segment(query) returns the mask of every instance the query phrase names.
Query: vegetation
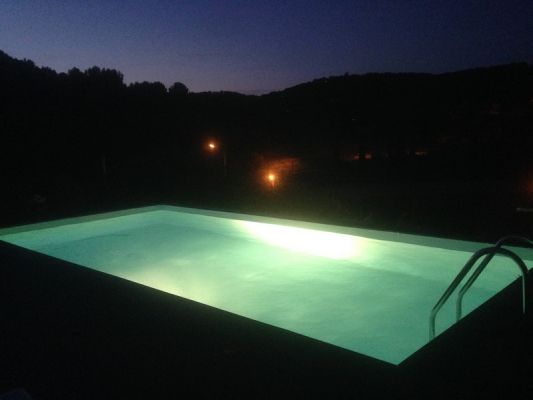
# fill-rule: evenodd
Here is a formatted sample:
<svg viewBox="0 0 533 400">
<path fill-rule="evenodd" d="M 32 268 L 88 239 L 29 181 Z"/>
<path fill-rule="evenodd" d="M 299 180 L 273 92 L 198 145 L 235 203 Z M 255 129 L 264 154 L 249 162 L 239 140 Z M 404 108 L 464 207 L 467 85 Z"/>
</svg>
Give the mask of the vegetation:
<svg viewBox="0 0 533 400">
<path fill-rule="evenodd" d="M 466 202 L 458 217 L 480 207 L 481 198 L 494 197 L 494 189 L 501 189 L 500 202 L 474 214 L 477 219 L 508 206 L 527 205 L 532 195 L 533 65 L 515 64 L 443 74 L 374 74 L 328 77 L 257 97 L 228 92 L 191 93 L 183 83 L 177 82 L 169 88 L 158 82 L 125 83 L 119 71 L 94 67 L 81 71 L 75 68 L 64 74 L 36 66 L 31 60 L 16 60 L 0 51 L 0 128 L 3 152 L 0 162 L 6 189 L 0 215 L 2 225 L 72 213 L 164 201 L 314 219 L 328 209 L 328 221 L 427 232 L 427 226 L 414 221 L 414 209 L 423 214 L 429 195 L 438 208 L 450 207 L 450 203 L 440 203 L 446 190 L 429 188 L 428 184 L 457 182 L 464 189 L 449 202 Z M 257 187 L 256 172 L 261 162 L 282 157 L 296 157 L 301 168 L 275 196 Z M 222 142 L 227 156 L 227 178 L 222 177 L 221 156 L 206 153 L 204 142 L 213 137 Z M 393 187 L 404 193 L 400 201 L 389 193 Z M 445 228 L 443 234 L 458 234 Z M 478 196 L 470 192 L 479 186 Z M 410 219 L 412 225 L 399 223 Z"/>
</svg>

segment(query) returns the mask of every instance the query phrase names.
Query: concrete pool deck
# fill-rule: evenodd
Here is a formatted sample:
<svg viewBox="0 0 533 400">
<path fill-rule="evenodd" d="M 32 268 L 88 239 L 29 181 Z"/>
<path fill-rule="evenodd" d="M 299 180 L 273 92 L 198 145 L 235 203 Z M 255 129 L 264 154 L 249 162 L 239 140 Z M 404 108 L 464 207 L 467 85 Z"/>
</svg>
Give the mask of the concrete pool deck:
<svg viewBox="0 0 533 400">
<path fill-rule="evenodd" d="M 521 317 L 517 284 L 512 285 L 397 367 L 390 364 L 277 328 L 241 317 L 86 268 L 72 268 L 71 264 L 0 242 L 0 269 L 2 274 L 0 300 L 3 321 L 0 333 L 0 394 L 21 386 L 35 399 L 144 398 L 165 399 L 186 396 L 195 398 L 278 398 L 282 397 L 361 398 L 454 398 L 510 392 L 515 389 L 525 396 L 531 390 L 533 314 Z M 530 278 L 528 294 L 533 292 Z M 533 307 L 530 295 L 528 306 Z"/>
</svg>

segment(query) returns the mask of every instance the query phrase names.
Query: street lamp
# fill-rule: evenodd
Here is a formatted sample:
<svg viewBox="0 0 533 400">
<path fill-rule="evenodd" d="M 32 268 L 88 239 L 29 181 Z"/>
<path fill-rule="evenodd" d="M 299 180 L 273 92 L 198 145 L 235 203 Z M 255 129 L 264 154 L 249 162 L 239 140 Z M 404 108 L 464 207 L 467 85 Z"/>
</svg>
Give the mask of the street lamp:
<svg viewBox="0 0 533 400">
<path fill-rule="evenodd" d="M 268 173 L 266 177 L 271 186 L 272 189 L 274 189 L 277 177 L 276 176 L 274 173 L 270 172 L 271 173 Z"/>
<path fill-rule="evenodd" d="M 207 143 L 207 147 L 210 152 L 214 153 L 218 152 L 219 147 L 222 149 L 223 163 L 224 178 L 228 177 L 227 176 L 227 157 L 226 150 L 225 146 L 221 146 L 216 142 L 212 140 Z"/>
</svg>

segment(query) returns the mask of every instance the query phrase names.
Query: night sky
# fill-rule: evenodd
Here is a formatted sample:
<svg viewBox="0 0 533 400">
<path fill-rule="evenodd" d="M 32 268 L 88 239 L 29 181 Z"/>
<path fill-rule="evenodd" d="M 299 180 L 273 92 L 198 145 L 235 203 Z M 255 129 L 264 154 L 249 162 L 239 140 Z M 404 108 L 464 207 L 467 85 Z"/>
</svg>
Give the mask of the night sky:
<svg viewBox="0 0 533 400">
<path fill-rule="evenodd" d="M 281 89 L 320 77 L 347 73 L 386 72 L 442 72 L 521 61 L 533 63 L 533 0 L 381 0 L 231 1 L 193 0 L 189 1 L 119 0 L 66 0 L 51 1 L 1 0 L 0 5 L 0 49 L 17 58 L 27 58 L 61 72 L 76 66 L 82 70 L 94 65 L 121 70 L 127 83 L 137 81 L 159 81 L 168 86 L 177 81 L 184 83 L 191 91 L 230 90 L 245 93 L 260 93 Z"/>
</svg>

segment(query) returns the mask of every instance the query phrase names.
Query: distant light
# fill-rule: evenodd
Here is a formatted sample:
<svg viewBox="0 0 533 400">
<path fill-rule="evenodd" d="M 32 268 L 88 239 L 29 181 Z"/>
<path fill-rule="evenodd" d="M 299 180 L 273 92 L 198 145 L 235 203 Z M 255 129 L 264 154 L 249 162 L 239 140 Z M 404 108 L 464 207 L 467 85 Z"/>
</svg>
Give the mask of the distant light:
<svg viewBox="0 0 533 400">
<path fill-rule="evenodd" d="M 209 149 L 213 150 L 216 149 L 216 144 L 213 142 L 209 142 L 208 145 Z"/>
<path fill-rule="evenodd" d="M 270 172 L 266 175 L 266 180 L 268 181 L 268 185 L 269 183 L 271 189 L 274 190 L 277 184 L 276 179 L 277 181 L 277 177 L 274 173 Z"/>
<path fill-rule="evenodd" d="M 309 229 L 247 221 L 235 221 L 238 225 L 254 237 L 274 246 L 281 247 L 296 252 L 333 259 L 349 259 L 358 255 L 361 250 L 361 240 L 355 236 Z"/>
</svg>

